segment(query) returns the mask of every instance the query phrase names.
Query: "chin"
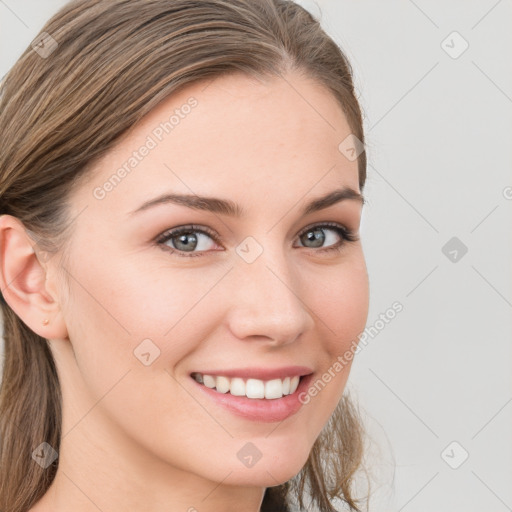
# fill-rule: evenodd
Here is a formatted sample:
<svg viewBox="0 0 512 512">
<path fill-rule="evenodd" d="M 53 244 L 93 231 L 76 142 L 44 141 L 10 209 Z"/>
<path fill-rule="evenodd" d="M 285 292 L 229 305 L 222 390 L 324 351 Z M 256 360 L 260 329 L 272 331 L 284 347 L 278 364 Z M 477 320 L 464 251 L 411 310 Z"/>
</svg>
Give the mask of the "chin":
<svg viewBox="0 0 512 512">
<path fill-rule="evenodd" d="M 230 467 L 226 467 L 226 474 L 232 472 L 228 482 L 233 485 L 267 487 L 273 487 L 284 483 L 296 476 L 301 470 L 306 463 L 309 455 L 309 451 L 297 450 L 295 447 L 295 452 L 286 450 L 281 453 L 276 452 L 266 457 L 264 456 L 251 467 L 244 467 L 240 464 L 235 464 Z"/>
</svg>

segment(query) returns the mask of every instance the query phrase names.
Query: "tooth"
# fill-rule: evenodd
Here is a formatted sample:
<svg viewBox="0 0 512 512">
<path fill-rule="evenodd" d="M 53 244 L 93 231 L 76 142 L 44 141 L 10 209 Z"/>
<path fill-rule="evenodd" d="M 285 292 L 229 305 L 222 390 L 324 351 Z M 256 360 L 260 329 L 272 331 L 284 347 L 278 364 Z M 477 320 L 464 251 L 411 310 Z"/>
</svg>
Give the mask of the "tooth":
<svg viewBox="0 0 512 512">
<path fill-rule="evenodd" d="M 282 389 L 283 395 L 288 395 L 290 392 L 290 377 L 286 377 L 283 381 Z"/>
<path fill-rule="evenodd" d="M 295 376 L 291 378 L 290 383 L 290 394 L 294 393 L 296 390 L 298 386 L 300 378 L 297 376 Z"/>
<path fill-rule="evenodd" d="M 272 399 L 281 398 L 283 395 L 283 385 L 281 379 L 276 379 L 265 382 L 265 399 Z"/>
<path fill-rule="evenodd" d="M 265 387 L 263 381 L 256 379 L 248 379 L 246 385 L 246 396 L 249 398 L 264 398 L 265 391 Z"/>
<path fill-rule="evenodd" d="M 203 383 L 206 387 L 210 388 L 214 388 L 215 387 L 216 383 L 215 377 L 214 377 L 210 375 L 203 375 Z"/>
<path fill-rule="evenodd" d="M 300 380 L 300 376 L 291 377 L 287 377 L 283 379 L 275 379 L 268 381 L 263 381 L 259 379 L 249 379 L 245 382 L 243 378 L 230 378 L 223 376 L 204 375 L 196 371 L 192 376 L 198 382 L 209 388 L 214 388 L 221 393 L 229 393 L 235 396 L 246 396 L 252 399 L 276 399 L 295 392 L 299 384 Z"/>
<path fill-rule="evenodd" d="M 222 376 L 217 376 L 216 379 L 216 387 L 217 391 L 222 393 L 226 393 L 229 391 L 230 387 L 230 379 L 227 378 Z"/>
<path fill-rule="evenodd" d="M 246 386 L 244 380 L 241 378 L 233 378 L 231 381 L 230 389 L 230 393 L 235 396 L 245 396 L 246 390 Z"/>
</svg>

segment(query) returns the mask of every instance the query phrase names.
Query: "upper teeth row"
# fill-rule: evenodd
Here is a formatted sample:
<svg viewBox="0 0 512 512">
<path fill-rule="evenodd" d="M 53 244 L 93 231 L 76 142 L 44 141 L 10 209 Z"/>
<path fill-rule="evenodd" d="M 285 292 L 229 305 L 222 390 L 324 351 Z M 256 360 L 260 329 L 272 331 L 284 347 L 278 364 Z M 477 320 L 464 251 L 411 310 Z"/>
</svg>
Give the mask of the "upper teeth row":
<svg viewBox="0 0 512 512">
<path fill-rule="evenodd" d="M 225 393 L 230 392 L 230 394 L 237 396 L 245 396 L 249 398 L 258 398 L 275 399 L 295 392 L 298 387 L 300 376 L 288 377 L 284 379 L 274 379 L 269 381 L 265 381 L 257 379 L 248 379 L 245 381 L 241 378 L 230 378 L 223 376 L 204 375 L 199 373 L 193 374 L 195 380 L 210 388 L 216 388 L 217 392 Z"/>
</svg>

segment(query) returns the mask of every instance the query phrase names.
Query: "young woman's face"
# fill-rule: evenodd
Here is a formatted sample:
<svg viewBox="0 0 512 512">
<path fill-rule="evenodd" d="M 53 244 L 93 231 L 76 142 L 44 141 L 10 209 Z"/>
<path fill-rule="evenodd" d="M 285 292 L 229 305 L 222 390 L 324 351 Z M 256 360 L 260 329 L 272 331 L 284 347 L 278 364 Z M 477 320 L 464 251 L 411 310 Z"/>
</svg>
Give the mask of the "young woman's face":
<svg viewBox="0 0 512 512">
<path fill-rule="evenodd" d="M 237 74 L 186 87 L 153 110 L 120 144 L 93 167 L 88 179 L 70 197 L 75 227 L 64 267 L 68 283 L 61 281 L 62 313 L 70 340 L 52 340 L 64 393 L 64 441 L 70 444 L 81 429 L 98 445 L 110 441 L 117 451 L 113 458 L 178 470 L 208 479 L 238 485 L 274 486 L 291 478 L 303 467 L 314 442 L 343 394 L 351 362 L 339 369 L 338 358 L 351 348 L 366 324 L 368 308 L 368 278 L 359 233 L 362 202 L 345 191 L 344 199 L 322 205 L 314 202 L 344 188 L 359 193 L 357 161 L 344 155 L 337 146 L 352 133 L 340 107 L 327 90 L 299 74 L 290 74 L 263 83 Z M 297 377 L 305 375 L 294 393 L 277 399 Z M 307 391 L 328 371 L 317 393 Z M 234 396 L 245 392 L 254 397 L 266 392 L 273 399 Z M 343 230 L 350 231 L 357 240 L 345 240 Z M 202 384 L 192 377 L 197 373 L 205 375 Z"/>
</svg>

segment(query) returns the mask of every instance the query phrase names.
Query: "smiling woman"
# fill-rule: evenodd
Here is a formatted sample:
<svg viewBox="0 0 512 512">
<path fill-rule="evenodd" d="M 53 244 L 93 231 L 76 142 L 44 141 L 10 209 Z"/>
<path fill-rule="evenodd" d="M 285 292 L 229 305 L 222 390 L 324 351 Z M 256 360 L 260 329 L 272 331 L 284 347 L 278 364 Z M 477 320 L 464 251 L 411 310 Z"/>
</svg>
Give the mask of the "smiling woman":
<svg viewBox="0 0 512 512">
<path fill-rule="evenodd" d="M 284 511 L 314 507 L 330 512 L 341 502 L 358 511 L 362 505 L 353 492 L 354 475 L 361 466 L 363 440 L 360 420 L 345 391 L 352 357 L 342 367 L 337 358 L 355 348 L 366 323 L 369 297 L 367 272 L 359 233 L 366 169 L 361 115 L 346 57 L 310 14 L 294 2 L 283 0 L 79 0 L 71 2 L 46 24 L 38 39 L 45 43 L 27 49 L 2 83 L 0 106 L 0 279 L 4 324 L 5 358 L 0 399 L 0 509 L 12 512 L 111 511 Z M 314 383 L 329 375 L 319 393 Z"/>
</svg>

